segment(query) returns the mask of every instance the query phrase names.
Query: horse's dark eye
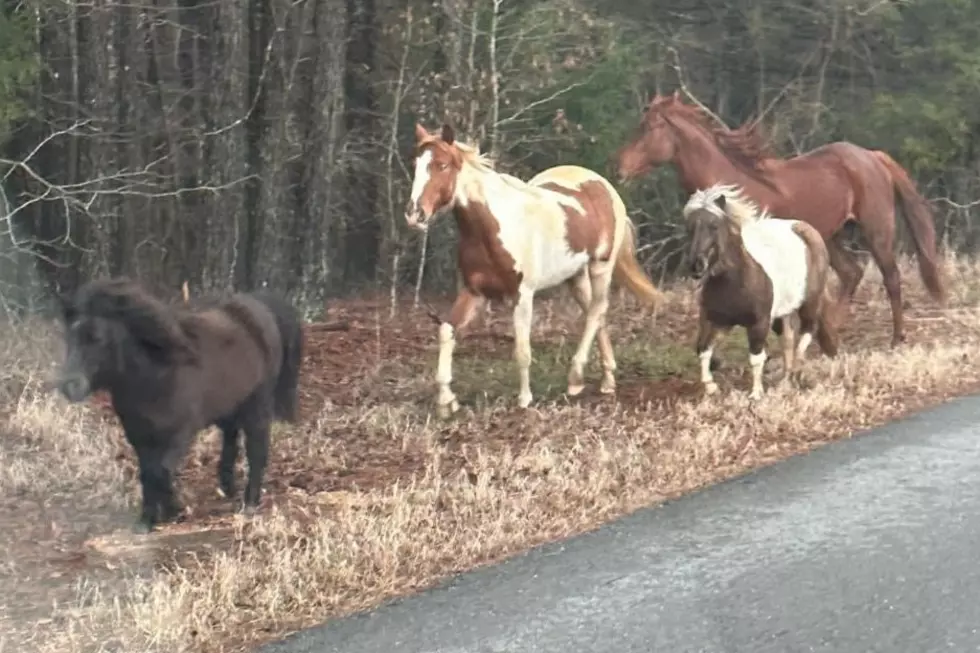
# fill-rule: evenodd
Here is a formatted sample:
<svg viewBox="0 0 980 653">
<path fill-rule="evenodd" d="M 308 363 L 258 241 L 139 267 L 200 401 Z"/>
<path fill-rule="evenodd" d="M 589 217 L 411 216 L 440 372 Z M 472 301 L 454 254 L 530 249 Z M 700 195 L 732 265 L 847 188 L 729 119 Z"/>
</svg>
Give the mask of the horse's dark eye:
<svg viewBox="0 0 980 653">
<path fill-rule="evenodd" d="M 88 345 L 96 343 L 98 339 L 98 335 L 94 326 L 88 322 L 83 322 L 75 325 L 76 336 L 79 342 L 84 345 Z"/>
</svg>

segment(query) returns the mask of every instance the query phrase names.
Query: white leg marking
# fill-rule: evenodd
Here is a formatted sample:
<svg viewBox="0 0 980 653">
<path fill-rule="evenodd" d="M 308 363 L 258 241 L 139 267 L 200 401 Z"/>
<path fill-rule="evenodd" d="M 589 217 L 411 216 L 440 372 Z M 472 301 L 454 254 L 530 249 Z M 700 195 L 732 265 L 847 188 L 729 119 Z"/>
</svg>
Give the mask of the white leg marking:
<svg viewBox="0 0 980 653">
<path fill-rule="evenodd" d="M 794 357 L 795 351 L 794 349 L 795 331 L 788 318 L 783 320 L 782 348 L 783 350 L 783 371 L 780 383 L 789 379 L 794 370 L 794 366 L 795 362 Z"/>
<path fill-rule="evenodd" d="M 711 395 L 715 394 L 719 391 L 719 387 L 713 379 L 713 375 L 710 368 L 710 365 L 714 347 L 709 345 L 699 356 L 701 372 L 701 379 L 704 389 L 706 395 Z"/>
<path fill-rule="evenodd" d="M 803 360 L 805 356 L 805 353 L 812 341 L 812 334 L 808 333 L 801 334 L 801 336 L 796 349 L 796 356 L 799 361 Z"/>
<path fill-rule="evenodd" d="M 533 316 L 533 291 L 522 290 L 515 306 L 513 315 L 515 335 L 515 357 L 518 367 L 520 388 L 518 399 L 519 408 L 527 408 L 533 399 L 529 382 L 529 369 L 532 355 L 530 343 L 530 333 Z"/>
<path fill-rule="evenodd" d="M 452 380 L 452 361 L 455 344 L 454 330 L 451 324 L 445 322 L 439 325 L 439 350 L 436 380 L 438 386 L 437 411 L 439 415 L 445 417 L 458 409 L 459 405 L 457 399 L 449 387 Z"/>
<path fill-rule="evenodd" d="M 598 343 L 603 369 L 603 378 L 600 387 L 600 393 L 605 394 L 611 394 L 615 393 L 616 387 L 616 379 L 615 374 L 617 366 L 611 341 L 606 324 L 606 317 L 604 316 L 601 321 L 597 334 Z"/>
<path fill-rule="evenodd" d="M 585 323 L 580 341 L 572 360 L 573 369 L 581 380 L 594 341 L 597 333 L 603 325 L 608 307 L 608 289 L 611 278 L 611 272 L 602 271 L 591 278 L 592 290 L 591 302 L 586 313 Z M 578 394 L 582 389 L 581 385 L 576 389 L 569 387 L 569 395 Z M 608 385 L 605 379 L 603 385 Z"/>
<path fill-rule="evenodd" d="M 583 270 L 569 281 L 569 287 L 572 295 L 582 312 L 582 329 L 584 330 L 587 319 L 588 308 L 592 300 L 592 289 L 587 270 Z M 573 356 L 568 374 L 567 395 L 574 396 L 579 395 L 584 388 L 584 370 L 576 365 L 576 361 Z"/>
<path fill-rule="evenodd" d="M 750 398 L 754 400 L 761 399 L 763 393 L 762 378 L 763 369 L 767 356 L 766 351 L 762 350 L 759 354 L 749 354 L 749 361 L 752 372 L 752 389 L 750 393 Z"/>
</svg>

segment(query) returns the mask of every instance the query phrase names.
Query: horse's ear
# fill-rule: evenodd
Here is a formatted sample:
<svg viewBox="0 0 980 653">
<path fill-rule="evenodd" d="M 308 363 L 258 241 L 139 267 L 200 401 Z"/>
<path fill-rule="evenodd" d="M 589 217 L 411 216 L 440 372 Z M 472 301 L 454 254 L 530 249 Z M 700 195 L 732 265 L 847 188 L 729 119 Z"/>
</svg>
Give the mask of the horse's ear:
<svg viewBox="0 0 980 653">
<path fill-rule="evenodd" d="M 415 135 L 417 142 L 421 142 L 429 136 L 428 132 L 420 123 L 416 123 L 415 128 Z"/>
<path fill-rule="evenodd" d="M 444 142 L 450 145 L 454 143 L 455 139 L 455 135 L 453 127 L 447 123 L 442 126 L 441 138 Z"/>
</svg>

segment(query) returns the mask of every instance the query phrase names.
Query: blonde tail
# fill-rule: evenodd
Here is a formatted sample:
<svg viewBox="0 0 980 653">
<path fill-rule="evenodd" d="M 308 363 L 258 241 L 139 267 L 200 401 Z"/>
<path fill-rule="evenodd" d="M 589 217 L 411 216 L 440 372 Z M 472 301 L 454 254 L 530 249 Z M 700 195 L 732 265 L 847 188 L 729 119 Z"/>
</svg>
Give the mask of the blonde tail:
<svg viewBox="0 0 980 653">
<path fill-rule="evenodd" d="M 636 257 L 635 232 L 635 227 L 627 215 L 625 221 L 627 230 L 616 260 L 613 275 L 615 280 L 626 287 L 638 299 L 650 307 L 654 307 L 662 302 L 664 297 L 642 269 Z"/>
</svg>

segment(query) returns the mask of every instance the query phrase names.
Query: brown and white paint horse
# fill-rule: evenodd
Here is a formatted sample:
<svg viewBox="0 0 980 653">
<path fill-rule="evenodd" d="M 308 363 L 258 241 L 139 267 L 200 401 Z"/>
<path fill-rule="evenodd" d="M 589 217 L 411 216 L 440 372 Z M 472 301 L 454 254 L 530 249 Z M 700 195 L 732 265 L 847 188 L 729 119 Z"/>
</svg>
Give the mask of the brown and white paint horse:
<svg viewBox="0 0 980 653">
<path fill-rule="evenodd" d="M 765 345 L 770 329 L 782 336 L 784 367 L 782 381 L 790 378 L 802 363 L 807 348 L 814 337 L 825 354 L 835 356 L 838 348 L 836 325 L 832 317 L 834 305 L 828 289 L 829 257 L 824 240 L 813 226 L 798 220 L 772 218 L 743 195 L 740 186 L 716 184 L 692 194 L 683 210 L 690 236 L 691 275 L 701 281 L 699 326 L 696 349 L 701 365 L 701 379 L 707 395 L 719 391 L 710 370 L 715 334 L 742 325 L 747 332 L 752 380 L 751 399 L 762 397 L 762 372 L 767 357 Z M 790 317 L 798 315 L 800 338 L 794 350 L 795 333 Z"/>
<path fill-rule="evenodd" d="M 614 276 L 645 304 L 656 305 L 662 296 L 638 264 L 635 255 L 634 230 L 621 197 L 605 177 L 579 166 L 563 165 L 544 170 L 528 182 L 497 171 L 475 147 L 456 141 L 453 128 L 445 124 L 438 136 L 416 124 L 416 157 L 414 179 L 405 217 L 410 226 L 425 231 L 437 215 L 452 211 L 459 229 L 458 264 L 464 283 L 447 318 L 439 326 L 437 413 L 444 418 L 460 407 L 450 387 L 456 332 L 466 327 L 486 300 L 514 299 L 515 356 L 519 371 L 519 407 L 527 407 L 533 400 L 528 376 L 531 359 L 530 334 L 535 293 L 564 283 L 585 314 L 584 328 L 568 374 L 568 395 L 576 396 L 584 389 L 583 375 L 593 341 L 597 336 L 603 371 L 600 392 L 615 393 L 615 359 L 606 323 L 610 284 Z"/>
</svg>

